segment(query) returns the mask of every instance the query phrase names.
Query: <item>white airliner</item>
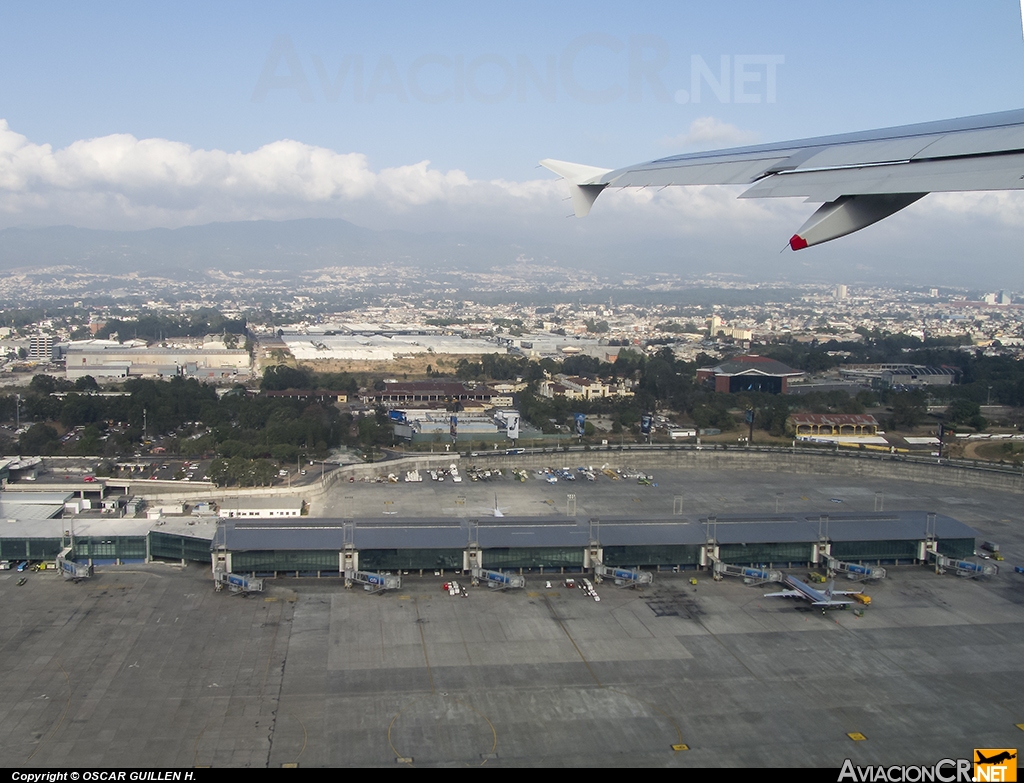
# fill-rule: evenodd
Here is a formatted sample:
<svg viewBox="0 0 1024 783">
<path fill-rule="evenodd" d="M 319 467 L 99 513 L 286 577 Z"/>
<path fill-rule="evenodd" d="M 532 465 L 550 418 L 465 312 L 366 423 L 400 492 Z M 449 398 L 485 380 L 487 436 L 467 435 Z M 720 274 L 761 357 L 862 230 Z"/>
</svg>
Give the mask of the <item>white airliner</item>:
<svg viewBox="0 0 1024 783">
<path fill-rule="evenodd" d="M 844 598 L 834 598 L 834 596 L 843 596 L 860 594 L 860 591 L 834 591 L 834 581 L 830 582 L 825 591 L 820 591 L 792 576 L 786 575 L 783 580 L 784 584 L 788 585 L 791 589 L 773 593 L 766 593 L 763 597 L 776 597 L 799 598 L 809 601 L 813 606 L 821 608 L 823 613 L 826 609 L 837 608 L 844 608 L 854 602 Z"/>
<path fill-rule="evenodd" d="M 904 208 L 933 192 L 1008 190 L 1024 189 L 1024 109 L 838 135 L 673 156 L 614 170 L 548 159 L 539 163 L 567 180 L 576 217 L 585 217 L 599 194 L 607 187 L 665 187 L 675 185 L 749 185 L 740 198 L 800 197 L 823 204 L 788 241 L 794 251 L 854 233 Z M 1023 26 L 1024 0 L 1020 0 Z"/>
</svg>

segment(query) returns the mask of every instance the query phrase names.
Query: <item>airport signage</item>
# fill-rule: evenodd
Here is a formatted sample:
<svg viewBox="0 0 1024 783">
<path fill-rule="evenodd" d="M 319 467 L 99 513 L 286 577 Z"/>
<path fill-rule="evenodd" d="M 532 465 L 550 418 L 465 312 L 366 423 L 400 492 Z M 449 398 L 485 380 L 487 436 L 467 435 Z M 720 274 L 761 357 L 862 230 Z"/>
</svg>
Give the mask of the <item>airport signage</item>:
<svg viewBox="0 0 1024 783">
<path fill-rule="evenodd" d="M 640 424 L 641 434 L 648 435 L 652 432 L 653 415 L 649 413 L 642 415 Z"/>
</svg>

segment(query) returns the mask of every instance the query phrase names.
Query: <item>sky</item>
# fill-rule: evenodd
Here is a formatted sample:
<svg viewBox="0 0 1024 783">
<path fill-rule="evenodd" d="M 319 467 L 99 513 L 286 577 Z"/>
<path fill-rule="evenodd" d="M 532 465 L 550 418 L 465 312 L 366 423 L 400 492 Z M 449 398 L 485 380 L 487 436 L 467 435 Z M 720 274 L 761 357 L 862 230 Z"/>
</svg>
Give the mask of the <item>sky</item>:
<svg viewBox="0 0 1024 783">
<path fill-rule="evenodd" d="M 670 189 L 658 194 L 623 190 L 603 195 L 589 218 L 571 221 L 562 185 L 536 161 L 550 157 L 613 168 L 678 152 L 815 136 L 1024 107 L 1024 44 L 1018 0 L 835 3 L 799 1 L 676 2 L 338 3 L 8 3 L 0 7 L 0 227 L 68 224 L 93 228 L 139 229 L 235 220 L 340 217 L 371 228 L 478 232 L 534 246 L 553 241 L 580 249 L 621 245 L 626 266 L 639 264 L 650 246 L 685 270 L 705 268 L 763 277 L 817 275 L 852 281 L 879 273 L 934 284 L 984 284 L 1024 291 L 1019 241 L 1024 224 L 1024 198 L 1017 194 L 935 195 L 872 228 L 833 243 L 786 256 L 777 252 L 815 207 L 792 200 L 736 201 L 737 188 Z"/>
</svg>

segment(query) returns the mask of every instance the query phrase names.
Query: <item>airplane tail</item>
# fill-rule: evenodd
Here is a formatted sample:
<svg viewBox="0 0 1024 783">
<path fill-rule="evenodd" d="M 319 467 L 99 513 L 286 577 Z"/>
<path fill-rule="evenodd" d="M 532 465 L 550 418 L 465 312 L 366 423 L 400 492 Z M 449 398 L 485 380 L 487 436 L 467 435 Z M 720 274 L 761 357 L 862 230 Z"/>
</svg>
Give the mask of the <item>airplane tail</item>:
<svg viewBox="0 0 1024 783">
<path fill-rule="evenodd" d="M 538 162 L 543 166 L 564 178 L 568 184 L 574 209 L 575 216 L 579 218 L 587 215 L 597 197 L 608 183 L 595 184 L 591 182 L 612 170 L 551 159 L 545 159 Z"/>
</svg>

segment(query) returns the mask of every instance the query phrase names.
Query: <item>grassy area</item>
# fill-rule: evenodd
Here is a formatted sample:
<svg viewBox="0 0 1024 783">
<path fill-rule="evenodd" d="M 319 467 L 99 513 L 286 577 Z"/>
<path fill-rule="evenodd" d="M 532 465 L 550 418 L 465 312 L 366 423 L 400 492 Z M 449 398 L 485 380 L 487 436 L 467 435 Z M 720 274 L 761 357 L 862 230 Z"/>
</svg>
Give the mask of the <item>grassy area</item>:
<svg viewBox="0 0 1024 783">
<path fill-rule="evenodd" d="M 321 373 L 333 373 L 342 372 L 392 378 L 415 380 L 427 378 L 427 367 L 447 375 L 453 373 L 459 360 L 464 359 L 471 363 L 478 363 L 483 355 L 470 355 L 434 354 L 424 353 L 389 361 L 378 361 L 327 359 L 307 360 L 297 363 L 300 369 Z"/>
<path fill-rule="evenodd" d="M 1024 460 L 1024 442 L 1016 441 L 985 441 L 971 444 L 974 458 L 997 462 L 1019 463 Z"/>
</svg>

